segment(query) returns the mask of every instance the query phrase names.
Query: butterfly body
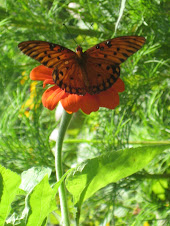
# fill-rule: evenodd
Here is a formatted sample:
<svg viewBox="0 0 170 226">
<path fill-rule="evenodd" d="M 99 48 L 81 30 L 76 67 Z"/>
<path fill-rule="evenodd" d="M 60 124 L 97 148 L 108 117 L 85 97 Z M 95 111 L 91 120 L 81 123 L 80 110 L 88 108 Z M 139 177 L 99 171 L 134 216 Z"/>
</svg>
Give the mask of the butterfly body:
<svg viewBox="0 0 170 226">
<path fill-rule="evenodd" d="M 76 47 L 76 53 L 62 46 L 52 43 L 40 41 L 28 41 L 20 43 L 18 46 L 23 53 L 38 61 L 45 66 L 54 69 L 52 74 L 55 84 L 67 92 L 72 94 L 83 95 L 87 93 L 93 95 L 101 92 L 110 88 L 117 80 L 120 75 L 120 64 L 122 63 L 130 56 L 141 48 L 145 42 L 145 40 L 143 37 L 135 36 L 124 36 L 105 41 L 92 47 L 83 53 L 81 46 Z"/>
</svg>

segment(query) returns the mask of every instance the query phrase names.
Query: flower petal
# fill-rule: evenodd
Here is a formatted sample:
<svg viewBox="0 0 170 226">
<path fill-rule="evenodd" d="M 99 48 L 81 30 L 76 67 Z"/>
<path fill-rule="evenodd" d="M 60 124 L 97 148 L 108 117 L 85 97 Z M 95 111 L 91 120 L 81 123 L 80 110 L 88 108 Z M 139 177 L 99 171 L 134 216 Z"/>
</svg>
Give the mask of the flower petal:
<svg viewBox="0 0 170 226">
<path fill-rule="evenodd" d="M 79 96 L 75 94 L 69 94 L 69 96 L 61 100 L 62 105 L 65 110 L 69 113 L 77 112 L 80 108 L 84 113 L 89 114 L 93 111 L 96 111 L 100 108 L 98 98 L 94 95 L 87 94 L 84 96 Z"/>
<path fill-rule="evenodd" d="M 46 84 L 55 84 L 53 80 L 54 79 L 45 79 L 43 83 L 43 88 L 45 88 Z"/>
<path fill-rule="evenodd" d="M 65 98 L 61 100 L 61 103 L 64 109 L 69 113 L 77 112 L 78 111 L 80 107 L 80 103 L 81 99 L 82 96 L 79 96 L 75 94 L 69 94 L 68 97 Z"/>
<path fill-rule="evenodd" d="M 86 95 L 82 97 L 82 99 L 80 103 L 80 107 L 82 111 L 86 114 L 91 114 L 89 113 L 94 112 L 98 110 L 100 106 L 100 101 L 99 103 L 98 95 L 94 95 L 86 94 Z"/>
<path fill-rule="evenodd" d="M 45 91 L 42 97 L 42 102 L 45 107 L 51 110 L 53 110 L 61 99 L 65 98 L 68 94 L 65 93 L 64 90 L 60 89 L 58 86 L 54 86 L 50 88 Z"/>
<path fill-rule="evenodd" d="M 31 80 L 37 80 L 44 81 L 46 79 L 52 79 L 52 74 L 53 70 L 42 65 L 36 67 L 31 71 L 30 76 Z"/>
<path fill-rule="evenodd" d="M 123 81 L 119 78 L 117 80 L 109 90 L 112 89 L 110 90 L 115 90 L 117 92 L 123 92 L 125 90 L 125 86 Z"/>
<path fill-rule="evenodd" d="M 105 107 L 110 109 L 114 109 L 119 103 L 119 96 L 117 92 L 113 90 L 109 90 L 111 89 L 104 91 L 99 94 L 98 95 L 99 100 L 100 104 L 99 102 L 100 107 Z"/>
</svg>

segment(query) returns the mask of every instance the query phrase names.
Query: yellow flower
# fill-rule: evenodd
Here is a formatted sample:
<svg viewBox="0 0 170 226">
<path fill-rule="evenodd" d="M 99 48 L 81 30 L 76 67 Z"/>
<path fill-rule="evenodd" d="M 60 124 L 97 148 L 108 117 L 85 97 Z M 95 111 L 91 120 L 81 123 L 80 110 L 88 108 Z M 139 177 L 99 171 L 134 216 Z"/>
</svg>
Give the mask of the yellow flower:
<svg viewBox="0 0 170 226">
<path fill-rule="evenodd" d="M 28 81 L 28 76 L 26 74 L 25 76 L 26 72 L 24 70 L 22 73 L 23 78 L 20 80 L 20 84 L 23 85 L 24 84 L 27 79 Z"/>
<path fill-rule="evenodd" d="M 40 102 L 36 103 L 38 102 L 35 103 L 35 98 L 37 94 L 36 92 L 36 88 L 37 82 L 35 81 L 31 83 L 30 88 L 30 94 L 29 99 L 27 99 L 25 103 L 22 105 L 21 110 L 23 110 L 25 115 L 27 116 L 25 117 L 29 117 L 30 115 L 30 110 L 35 108 L 39 108 L 38 107 L 40 104 Z"/>
<path fill-rule="evenodd" d="M 149 226 L 150 225 L 147 221 L 145 222 L 144 222 L 143 226 Z"/>
</svg>

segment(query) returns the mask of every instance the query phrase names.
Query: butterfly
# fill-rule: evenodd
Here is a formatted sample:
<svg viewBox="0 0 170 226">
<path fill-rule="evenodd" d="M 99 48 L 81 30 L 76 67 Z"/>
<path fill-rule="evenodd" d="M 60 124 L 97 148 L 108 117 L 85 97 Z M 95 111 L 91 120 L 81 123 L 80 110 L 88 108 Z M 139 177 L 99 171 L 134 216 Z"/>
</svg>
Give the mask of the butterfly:
<svg viewBox="0 0 170 226">
<path fill-rule="evenodd" d="M 108 89 L 116 82 L 120 75 L 120 64 L 124 62 L 127 58 L 136 52 L 144 45 L 145 41 L 145 37 L 135 36 L 123 36 L 101 42 L 83 52 L 81 47 L 79 45 L 76 49 L 76 52 L 64 47 L 57 44 L 52 43 L 43 41 L 27 41 L 21 42 L 18 46 L 21 51 L 25 54 L 34 59 L 38 61 L 43 65 L 49 68 L 52 68 L 53 70 L 52 76 L 54 83 L 66 92 L 71 94 L 84 95 L 88 93 L 92 95 L 97 94 Z"/>
</svg>

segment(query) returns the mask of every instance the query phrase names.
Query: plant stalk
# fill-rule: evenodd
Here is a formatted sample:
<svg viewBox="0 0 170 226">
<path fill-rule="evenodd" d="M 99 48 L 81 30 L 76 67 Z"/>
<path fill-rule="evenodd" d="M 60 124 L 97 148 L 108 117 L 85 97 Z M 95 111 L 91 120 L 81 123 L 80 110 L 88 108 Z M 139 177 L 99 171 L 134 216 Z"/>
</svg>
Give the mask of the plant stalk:
<svg viewBox="0 0 170 226">
<path fill-rule="evenodd" d="M 63 174 L 62 163 L 62 148 L 64 137 L 70 121 L 72 117 L 72 114 L 68 114 L 65 110 L 61 120 L 59 130 L 58 139 L 56 143 L 55 154 L 55 162 L 56 176 L 58 182 L 61 178 Z M 62 182 L 59 188 L 59 192 L 60 204 L 62 220 L 62 225 L 67 226 L 71 225 L 70 224 L 69 221 L 69 217 L 67 203 L 66 193 L 65 186 L 64 182 Z"/>
</svg>

